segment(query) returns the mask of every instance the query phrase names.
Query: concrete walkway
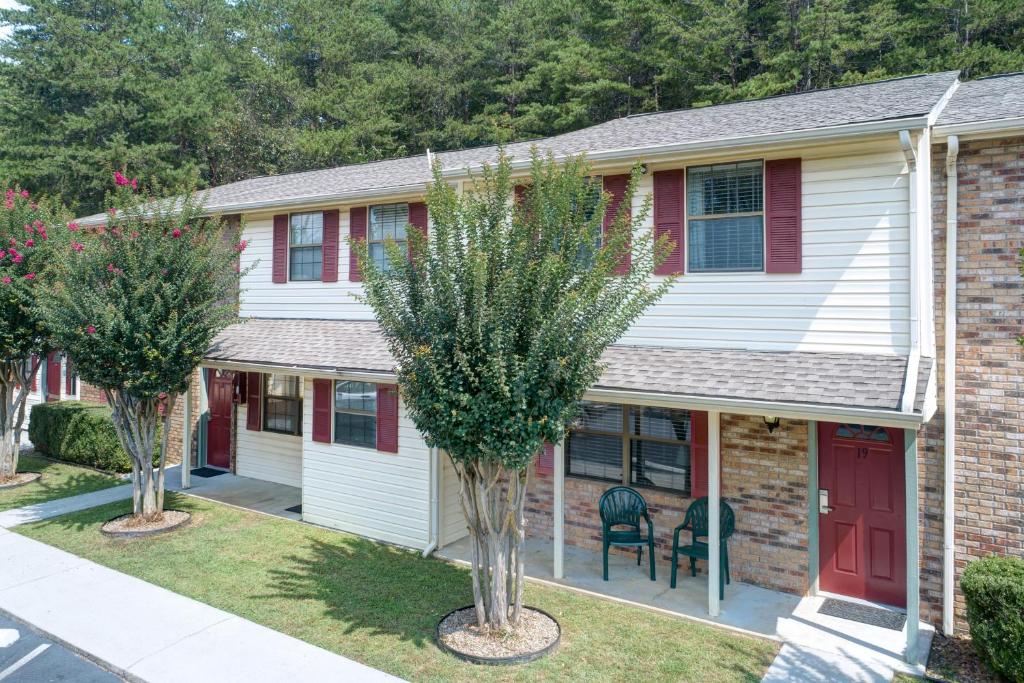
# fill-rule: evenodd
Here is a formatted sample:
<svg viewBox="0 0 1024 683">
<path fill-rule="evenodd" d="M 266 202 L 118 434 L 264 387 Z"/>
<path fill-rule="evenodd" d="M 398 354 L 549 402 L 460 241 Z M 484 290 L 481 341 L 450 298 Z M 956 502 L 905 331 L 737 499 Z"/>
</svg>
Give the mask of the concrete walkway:
<svg viewBox="0 0 1024 683">
<path fill-rule="evenodd" d="M 293 683 L 297 681 L 395 681 L 399 679 L 255 623 L 9 531 L 0 528 L 0 612 L 35 626 L 50 638 L 127 679 L 152 683 L 191 681 Z"/>
<path fill-rule="evenodd" d="M 0 512 L 0 528 L 5 529 L 18 525 L 50 518 L 130 498 L 132 489 L 130 483 L 92 492 L 44 502 Z"/>
</svg>

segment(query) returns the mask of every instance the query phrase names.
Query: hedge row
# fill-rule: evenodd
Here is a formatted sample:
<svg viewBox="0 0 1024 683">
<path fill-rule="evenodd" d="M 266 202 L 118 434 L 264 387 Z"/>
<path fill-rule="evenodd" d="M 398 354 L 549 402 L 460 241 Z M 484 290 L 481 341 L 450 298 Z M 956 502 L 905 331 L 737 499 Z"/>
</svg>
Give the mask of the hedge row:
<svg viewBox="0 0 1024 683">
<path fill-rule="evenodd" d="M 108 471 L 122 473 L 131 471 L 130 459 L 121 447 L 112 420 L 112 410 L 106 405 L 79 401 L 62 401 L 38 404 L 32 408 L 29 426 L 29 436 L 36 450 L 55 459 L 89 466 Z"/>
<path fill-rule="evenodd" d="M 967 566 L 961 580 L 961 587 L 965 598 L 972 642 L 983 660 L 993 669 L 1015 683 L 1024 683 L 1024 559 L 1017 557 L 991 557 L 970 562 Z"/>
</svg>

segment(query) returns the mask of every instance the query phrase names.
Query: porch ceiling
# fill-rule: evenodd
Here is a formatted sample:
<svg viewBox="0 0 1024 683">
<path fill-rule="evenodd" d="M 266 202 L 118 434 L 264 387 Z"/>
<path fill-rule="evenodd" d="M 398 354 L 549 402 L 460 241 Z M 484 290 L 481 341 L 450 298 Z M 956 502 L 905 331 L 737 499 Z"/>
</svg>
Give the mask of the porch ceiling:
<svg viewBox="0 0 1024 683">
<path fill-rule="evenodd" d="M 847 353 L 773 352 L 761 351 L 624 346 L 611 346 L 603 357 L 606 369 L 595 389 L 753 402 L 769 405 L 812 405 L 860 410 L 899 411 L 907 369 L 906 356 Z M 258 369 L 280 368 L 308 374 L 393 374 L 394 363 L 375 321 L 252 318 L 223 330 L 206 354 L 205 364 Z M 922 358 L 917 372 L 914 414 L 921 416 L 933 359 Z"/>
</svg>

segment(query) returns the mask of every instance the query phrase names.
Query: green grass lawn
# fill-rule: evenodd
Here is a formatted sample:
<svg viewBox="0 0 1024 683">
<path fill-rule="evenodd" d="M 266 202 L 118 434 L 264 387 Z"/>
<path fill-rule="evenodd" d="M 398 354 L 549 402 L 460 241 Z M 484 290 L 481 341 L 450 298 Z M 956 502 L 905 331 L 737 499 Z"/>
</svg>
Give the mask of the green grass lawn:
<svg viewBox="0 0 1024 683">
<path fill-rule="evenodd" d="M 432 640 L 437 620 L 451 609 L 472 603 L 469 571 L 442 561 L 351 535 L 253 513 L 181 495 L 169 494 L 168 506 L 193 512 L 192 525 L 167 535 L 147 539 L 111 540 L 98 533 L 102 522 L 128 511 L 126 501 L 15 528 L 18 532 L 191 597 L 409 680 L 498 681 L 558 680 L 575 681 L 759 681 L 779 647 L 774 643 L 554 588 L 530 585 L 525 596 L 528 603 L 545 609 L 560 621 L 564 635 L 558 653 L 528 665 L 513 667 L 482 667 L 469 665 L 439 651 Z"/>
<path fill-rule="evenodd" d="M 44 473 L 42 478 L 30 484 L 0 491 L 0 511 L 6 510 L 108 488 L 124 482 L 113 476 L 88 469 L 31 455 L 22 455 L 19 460 L 18 472 L 38 471 Z"/>
</svg>

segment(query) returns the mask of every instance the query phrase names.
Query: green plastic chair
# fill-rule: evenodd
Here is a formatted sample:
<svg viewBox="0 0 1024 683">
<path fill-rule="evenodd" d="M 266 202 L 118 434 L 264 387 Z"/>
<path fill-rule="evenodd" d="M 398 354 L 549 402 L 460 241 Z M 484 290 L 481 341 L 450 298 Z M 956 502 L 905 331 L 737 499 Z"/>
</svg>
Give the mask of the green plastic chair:
<svg viewBox="0 0 1024 683">
<path fill-rule="evenodd" d="M 708 537 L 708 497 L 701 497 L 693 502 L 689 507 L 682 523 L 674 528 L 673 539 L 672 564 L 670 586 L 676 588 L 678 557 L 682 555 L 689 557 L 691 576 L 696 576 L 696 563 L 697 559 L 709 561 L 708 543 L 698 539 Z M 724 601 L 724 585 L 732 582 L 729 572 L 728 545 L 727 540 L 735 532 L 735 517 L 732 509 L 726 502 L 720 501 L 720 566 L 719 577 L 720 599 Z M 679 546 L 680 531 L 689 530 L 692 535 L 691 545 Z"/>
<path fill-rule="evenodd" d="M 653 522 L 649 514 L 645 500 L 636 490 L 626 486 L 615 486 L 604 492 L 599 501 L 599 509 L 602 522 L 603 552 L 603 579 L 608 582 L 608 556 L 610 547 L 637 547 L 637 566 L 641 564 L 643 547 L 647 545 L 649 552 L 650 576 L 652 581 L 656 580 Z M 641 519 L 646 520 L 646 538 L 641 536 Z"/>
</svg>

